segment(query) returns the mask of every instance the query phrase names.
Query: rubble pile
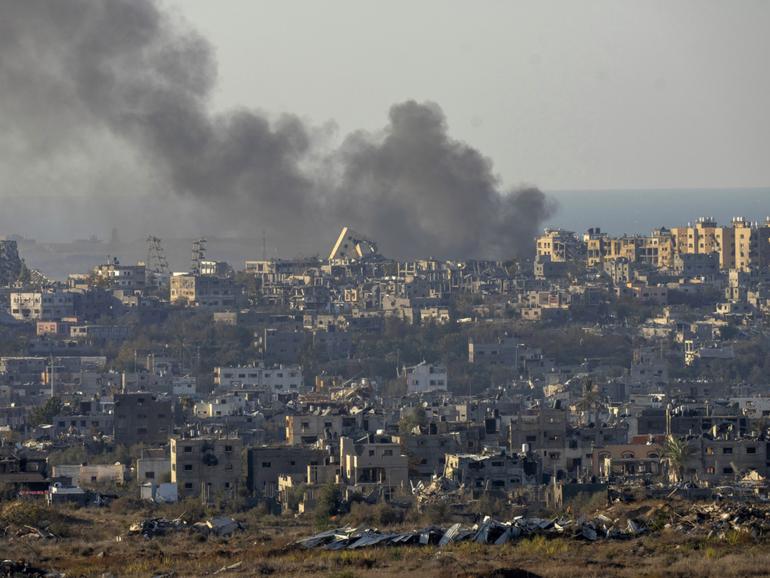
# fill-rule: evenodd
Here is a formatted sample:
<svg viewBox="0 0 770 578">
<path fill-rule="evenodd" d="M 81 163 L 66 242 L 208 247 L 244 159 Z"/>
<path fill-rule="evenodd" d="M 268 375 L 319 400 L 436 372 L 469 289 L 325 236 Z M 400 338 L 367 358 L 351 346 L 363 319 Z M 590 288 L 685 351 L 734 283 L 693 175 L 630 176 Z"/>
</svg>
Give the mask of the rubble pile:
<svg viewBox="0 0 770 578">
<path fill-rule="evenodd" d="M 19 255 L 17 243 L 15 240 L 0 240 L 0 286 L 6 286 L 11 285 L 17 281 L 23 271 L 24 265 L 22 260 Z"/>
<path fill-rule="evenodd" d="M 181 518 L 170 520 L 163 518 L 151 518 L 132 524 L 129 529 L 129 535 L 140 535 L 148 539 L 184 530 L 190 530 L 205 536 L 213 535 L 220 537 L 226 537 L 245 528 L 242 524 L 231 518 L 224 516 L 219 516 L 206 521 L 189 525 Z"/>
<path fill-rule="evenodd" d="M 207 536 L 212 535 L 223 537 L 229 536 L 238 531 L 244 530 L 244 526 L 232 518 L 224 516 L 220 516 L 206 521 L 193 524 L 192 529 L 195 531 Z"/>
<path fill-rule="evenodd" d="M 465 490 L 464 486 L 453 480 L 442 476 L 432 479 L 427 485 L 421 481 L 412 487 L 412 492 L 416 499 L 419 506 L 442 502 L 448 502 L 461 499 Z"/>
<path fill-rule="evenodd" d="M 36 578 L 62 578 L 62 574 L 43 569 L 32 565 L 28 562 L 23 560 L 6 560 L 0 561 L 0 577 L 4 578 L 6 577 L 10 578 L 20 576 Z"/>
<path fill-rule="evenodd" d="M 722 502 L 706 505 L 696 505 L 691 507 L 689 512 L 682 515 L 675 514 L 665 526 L 690 534 L 704 535 L 708 537 L 724 538 L 728 532 L 734 531 L 748 534 L 755 538 L 763 537 L 770 535 L 770 511 L 765 507 L 740 503 Z"/>
<path fill-rule="evenodd" d="M 11 525 L 5 528 L 0 529 L 0 533 L 7 537 L 12 541 L 15 539 L 31 540 L 48 539 L 57 539 L 56 535 L 44 528 L 39 528 L 28 525 Z"/>
<path fill-rule="evenodd" d="M 633 511 L 620 512 L 613 508 L 588 518 L 580 517 L 567 517 L 543 518 L 519 516 L 505 523 L 487 516 L 479 523 L 466 528 L 459 522 L 447 528 L 431 527 L 403 532 L 384 532 L 377 529 L 345 527 L 327 531 L 296 541 L 295 545 L 310 549 L 318 548 L 329 550 L 356 549 L 378 545 L 436 545 L 440 547 L 457 542 L 469 541 L 481 544 L 500 545 L 528 537 L 541 536 L 548 538 L 561 537 L 592 542 L 602 540 L 624 540 L 664 529 L 697 537 L 724 539 L 732 532 L 744 533 L 754 538 L 770 537 L 770 506 L 763 504 L 750 504 L 735 502 L 715 502 L 710 504 L 670 503 L 644 507 Z"/>
<path fill-rule="evenodd" d="M 640 535 L 648 531 L 646 524 L 640 520 L 628 520 L 625 525 L 602 515 L 589 520 L 582 519 L 554 518 L 550 519 L 517 517 L 508 522 L 500 522 L 487 516 L 481 523 L 465 528 L 459 522 L 447 528 L 431 527 L 405 532 L 382 532 L 376 529 L 361 529 L 348 527 L 331 530 L 297 541 L 295 544 L 308 549 L 317 548 L 329 550 L 356 549 L 378 545 L 432 545 L 445 546 L 452 543 L 470 541 L 482 544 L 500 545 L 523 538 L 538 536 L 553 538 L 559 536 L 592 541 L 603 539 L 626 539 Z"/>
<path fill-rule="evenodd" d="M 148 539 L 153 537 L 162 536 L 187 528 L 187 523 L 179 518 L 173 520 L 169 520 L 164 518 L 151 518 L 131 525 L 129 529 L 129 535 L 141 535 Z"/>
</svg>

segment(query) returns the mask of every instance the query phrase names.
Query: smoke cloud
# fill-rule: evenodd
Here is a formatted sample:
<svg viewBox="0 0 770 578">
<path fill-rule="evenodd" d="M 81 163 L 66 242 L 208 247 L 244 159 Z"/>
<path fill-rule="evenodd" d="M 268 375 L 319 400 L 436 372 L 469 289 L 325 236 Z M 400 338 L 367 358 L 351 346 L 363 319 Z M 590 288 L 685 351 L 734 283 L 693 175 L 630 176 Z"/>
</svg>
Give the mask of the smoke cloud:
<svg viewBox="0 0 770 578">
<path fill-rule="evenodd" d="M 216 64 L 211 46 L 177 16 L 151 0 L 3 0 L 0 9 L 0 149 L 13 163 L 0 168 L 6 174 L 13 168 L 28 192 L 51 195 L 53 189 L 67 190 L 71 183 L 51 182 L 51 175 L 60 171 L 94 195 L 114 196 L 119 207 L 126 195 L 141 196 L 140 189 L 168 199 L 168 228 L 175 230 L 174 205 L 191 202 L 206 217 L 199 219 L 219 231 L 256 236 L 264 229 L 288 251 L 324 251 L 336 235 L 336 227 L 346 224 L 378 241 L 384 254 L 395 257 L 434 256 L 453 258 L 519 256 L 529 252 L 537 229 L 553 208 L 542 192 L 534 188 L 512 191 L 502 190 L 490 161 L 473 148 L 450 137 L 445 116 L 436 104 L 409 101 L 392 106 L 387 126 L 377 135 L 361 132 L 348 135 L 339 147 L 330 147 L 326 132 L 288 114 L 276 118 L 246 108 L 217 114 L 210 110 L 210 96 L 216 85 Z M 110 215 L 103 201 L 94 203 L 94 218 L 120 223 L 120 215 Z M 100 166 L 109 167 L 114 180 L 90 177 Z M 114 170 L 116 159 L 124 159 L 130 170 Z"/>
</svg>

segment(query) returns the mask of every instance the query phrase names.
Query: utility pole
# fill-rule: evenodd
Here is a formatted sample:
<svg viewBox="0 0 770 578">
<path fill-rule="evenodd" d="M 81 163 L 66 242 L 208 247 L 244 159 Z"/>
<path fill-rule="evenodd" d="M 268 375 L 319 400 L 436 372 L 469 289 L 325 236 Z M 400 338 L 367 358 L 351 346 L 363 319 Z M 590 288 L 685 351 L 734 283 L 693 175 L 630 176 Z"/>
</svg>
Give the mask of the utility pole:
<svg viewBox="0 0 770 578">
<path fill-rule="evenodd" d="M 52 399 L 55 394 L 55 367 L 54 358 L 51 353 L 50 360 L 50 395 Z"/>
</svg>

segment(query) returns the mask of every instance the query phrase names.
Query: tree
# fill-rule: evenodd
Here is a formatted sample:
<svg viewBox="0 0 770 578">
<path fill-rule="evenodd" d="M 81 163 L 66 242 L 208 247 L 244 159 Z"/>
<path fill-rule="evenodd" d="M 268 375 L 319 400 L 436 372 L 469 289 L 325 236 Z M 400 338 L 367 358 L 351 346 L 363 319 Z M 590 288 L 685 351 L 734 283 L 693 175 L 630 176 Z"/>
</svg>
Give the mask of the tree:
<svg viewBox="0 0 770 578">
<path fill-rule="evenodd" d="M 415 407 L 405 413 L 399 422 L 399 431 L 404 434 L 412 432 L 415 427 L 427 425 L 427 418 L 425 410 L 421 407 Z"/>
<path fill-rule="evenodd" d="M 693 455 L 693 448 L 689 445 L 687 441 L 676 437 L 670 434 L 666 440 L 663 450 L 663 459 L 667 466 L 669 479 L 676 483 L 681 482 L 684 478 L 685 466 L 689 460 Z"/>
<path fill-rule="evenodd" d="M 63 408 L 63 402 L 57 397 L 50 397 L 43 406 L 38 407 L 34 409 L 31 415 L 30 420 L 31 425 L 36 426 L 42 424 L 50 424 L 53 420 L 53 418 L 60 414 Z"/>
<path fill-rule="evenodd" d="M 340 488 L 331 481 L 320 489 L 316 505 L 315 512 L 316 520 L 320 526 L 328 522 L 329 518 L 340 513 L 342 501 Z"/>
</svg>

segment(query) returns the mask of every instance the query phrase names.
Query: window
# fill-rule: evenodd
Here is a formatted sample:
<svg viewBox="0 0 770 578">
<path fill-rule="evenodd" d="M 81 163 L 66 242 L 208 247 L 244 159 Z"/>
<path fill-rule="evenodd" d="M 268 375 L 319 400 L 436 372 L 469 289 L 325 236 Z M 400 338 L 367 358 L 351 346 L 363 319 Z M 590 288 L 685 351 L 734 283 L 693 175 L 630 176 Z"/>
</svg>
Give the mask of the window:
<svg viewBox="0 0 770 578">
<path fill-rule="evenodd" d="M 749 454 L 756 454 L 756 447 L 747 447 L 746 449 L 746 453 Z"/>
<path fill-rule="evenodd" d="M 189 490 L 193 488 L 193 484 L 191 482 L 187 482 L 184 484 L 184 488 Z"/>
<path fill-rule="evenodd" d="M 225 452 L 232 452 L 233 450 L 233 446 L 229 445 L 226 445 L 224 449 Z"/>
<path fill-rule="evenodd" d="M 184 467 L 184 471 L 192 471 L 193 467 L 192 464 L 185 464 Z"/>
<path fill-rule="evenodd" d="M 723 454 L 732 454 L 733 452 L 733 448 L 731 447 L 724 447 L 723 450 Z"/>
<path fill-rule="evenodd" d="M 145 474 L 145 478 L 148 479 L 153 479 L 155 478 L 155 474 L 154 471 L 147 471 Z"/>
<path fill-rule="evenodd" d="M 261 468 L 270 468 L 271 466 L 271 462 L 262 462 Z"/>
<path fill-rule="evenodd" d="M 184 446 L 183 450 L 185 454 L 186 453 L 191 453 L 193 448 L 191 447 L 193 446 Z"/>
</svg>

